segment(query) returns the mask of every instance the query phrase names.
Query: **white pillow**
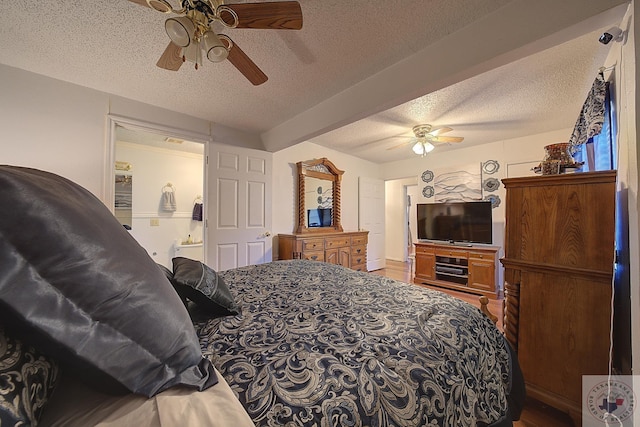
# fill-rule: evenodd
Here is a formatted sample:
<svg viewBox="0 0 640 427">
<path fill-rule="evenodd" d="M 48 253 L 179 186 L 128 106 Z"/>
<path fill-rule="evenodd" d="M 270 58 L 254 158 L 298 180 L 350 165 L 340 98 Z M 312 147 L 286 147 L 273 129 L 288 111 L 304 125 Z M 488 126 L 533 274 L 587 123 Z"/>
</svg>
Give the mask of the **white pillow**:
<svg viewBox="0 0 640 427">
<path fill-rule="evenodd" d="M 123 426 L 152 427 L 195 426 L 220 427 L 256 427 L 221 374 L 216 371 L 219 382 L 206 390 L 200 391 L 182 386 L 174 387 L 161 392 L 151 398 L 135 394 L 116 396 L 104 394 L 87 387 L 69 376 L 63 377 L 53 396 L 46 405 L 39 427 L 119 427 Z"/>
</svg>

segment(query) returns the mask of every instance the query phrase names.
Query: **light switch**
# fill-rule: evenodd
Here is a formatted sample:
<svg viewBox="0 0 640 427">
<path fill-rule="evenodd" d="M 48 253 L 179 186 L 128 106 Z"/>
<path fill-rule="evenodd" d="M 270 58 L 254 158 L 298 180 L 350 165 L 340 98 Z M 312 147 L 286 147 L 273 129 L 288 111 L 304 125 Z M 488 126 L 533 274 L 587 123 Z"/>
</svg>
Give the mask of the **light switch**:
<svg viewBox="0 0 640 427">
<path fill-rule="evenodd" d="M 150 226 L 157 226 L 161 225 L 159 223 L 159 218 L 151 218 L 150 221 Z"/>
</svg>

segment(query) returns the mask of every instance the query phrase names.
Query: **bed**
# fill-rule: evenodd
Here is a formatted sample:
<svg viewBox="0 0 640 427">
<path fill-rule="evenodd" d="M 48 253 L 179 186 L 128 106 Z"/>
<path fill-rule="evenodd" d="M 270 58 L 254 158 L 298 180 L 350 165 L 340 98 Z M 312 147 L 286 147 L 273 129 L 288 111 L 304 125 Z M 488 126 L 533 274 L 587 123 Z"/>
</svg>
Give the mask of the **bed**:
<svg viewBox="0 0 640 427">
<path fill-rule="evenodd" d="M 0 267 L 4 272 L 0 287 L 0 353 L 0 422 L 3 426 L 9 417 L 23 417 L 22 425 L 70 426 L 83 425 L 334 426 L 508 426 L 519 416 L 524 397 L 523 382 L 515 356 L 494 323 L 473 306 L 439 292 L 334 265 L 303 260 L 279 261 L 218 272 L 197 261 L 176 257 L 172 270 L 156 265 L 95 197 L 75 184 L 59 176 L 31 169 L 0 165 Z M 6 356 L 20 348 L 21 357 Z"/>
</svg>

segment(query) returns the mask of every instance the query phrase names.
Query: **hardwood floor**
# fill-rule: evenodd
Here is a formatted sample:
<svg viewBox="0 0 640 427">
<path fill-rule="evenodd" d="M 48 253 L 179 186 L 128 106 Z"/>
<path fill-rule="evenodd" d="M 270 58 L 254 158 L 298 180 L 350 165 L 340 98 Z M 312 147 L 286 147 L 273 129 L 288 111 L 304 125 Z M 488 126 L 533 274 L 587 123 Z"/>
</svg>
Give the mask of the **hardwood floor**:
<svg viewBox="0 0 640 427">
<path fill-rule="evenodd" d="M 574 424 L 569 416 L 540 402 L 528 398 L 519 421 L 514 422 L 514 427 L 572 427 Z M 376 274 L 384 276 L 408 283 L 414 283 L 411 275 L 409 263 L 387 260 L 386 263 L 386 268 L 371 272 L 372 274 Z M 470 294 L 422 284 L 417 285 L 441 291 L 463 300 L 475 306 L 480 307 L 478 295 Z M 502 300 L 490 300 L 489 305 L 489 310 L 498 317 L 498 328 L 502 330 Z"/>
</svg>

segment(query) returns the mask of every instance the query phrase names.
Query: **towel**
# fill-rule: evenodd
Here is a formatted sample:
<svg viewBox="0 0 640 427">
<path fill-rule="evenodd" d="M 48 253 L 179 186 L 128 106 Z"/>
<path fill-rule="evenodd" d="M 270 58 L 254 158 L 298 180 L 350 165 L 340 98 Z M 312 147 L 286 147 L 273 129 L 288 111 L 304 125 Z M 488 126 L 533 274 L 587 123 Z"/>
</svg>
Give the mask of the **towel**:
<svg viewBox="0 0 640 427">
<path fill-rule="evenodd" d="M 174 192 L 172 190 L 168 190 L 163 192 L 162 209 L 165 211 L 167 211 L 171 212 L 176 211 L 176 204 Z"/>
<path fill-rule="evenodd" d="M 203 221 L 203 204 L 197 201 L 194 205 L 192 215 L 192 220 L 201 221 Z"/>
</svg>

